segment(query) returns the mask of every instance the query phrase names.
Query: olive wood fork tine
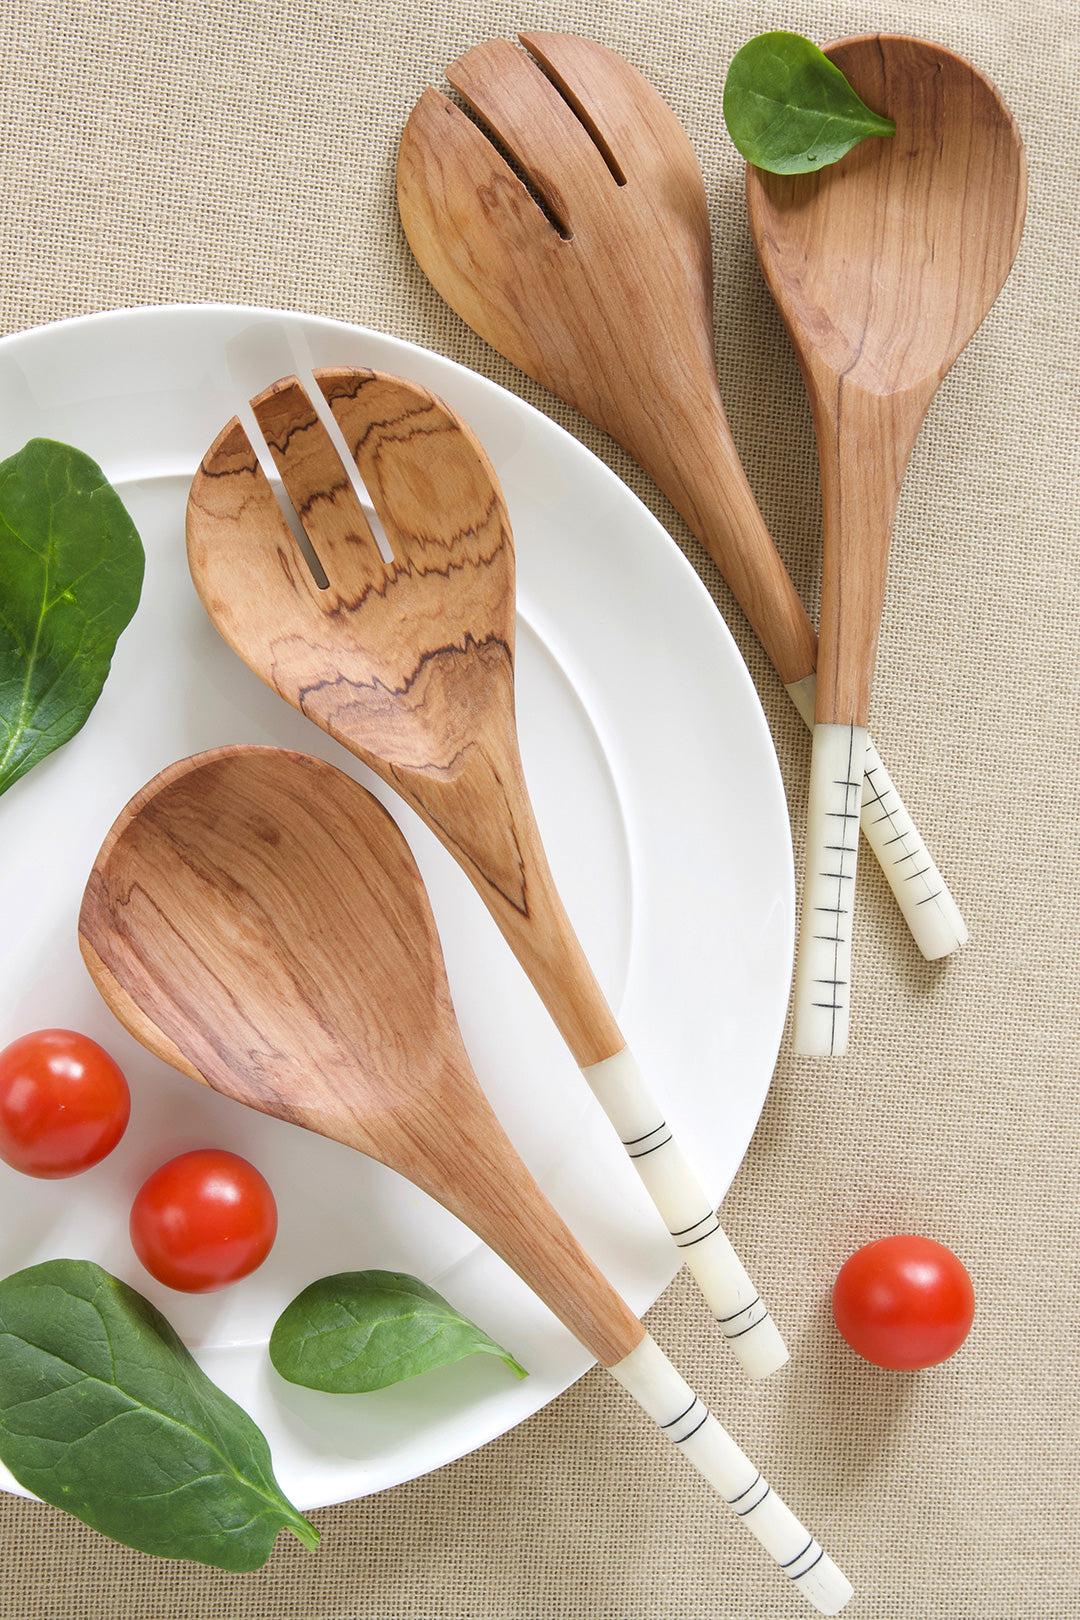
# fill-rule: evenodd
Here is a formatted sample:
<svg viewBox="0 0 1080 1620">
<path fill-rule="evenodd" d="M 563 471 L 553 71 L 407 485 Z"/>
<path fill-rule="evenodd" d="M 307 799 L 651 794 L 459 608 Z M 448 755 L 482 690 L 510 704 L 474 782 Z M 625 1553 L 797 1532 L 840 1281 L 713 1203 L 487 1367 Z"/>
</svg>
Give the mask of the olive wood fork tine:
<svg viewBox="0 0 1080 1620">
<path fill-rule="evenodd" d="M 483 561 L 501 530 L 504 513 L 492 493 L 498 482 L 485 451 L 465 423 L 449 414 L 443 402 L 416 387 L 404 395 L 398 380 L 370 371 L 342 367 L 317 369 L 313 374 L 339 428 L 369 496 L 396 554 L 419 570 L 445 570 L 448 544 L 469 563 Z M 459 452 L 462 435 L 471 442 L 475 459 L 467 463 Z M 451 512 L 454 520 L 452 537 L 444 528 Z"/>
<path fill-rule="evenodd" d="M 189 530 L 197 552 L 209 541 L 215 548 L 221 546 L 220 533 L 228 532 L 230 559 L 246 561 L 251 596 L 275 621 L 292 627 L 318 597 L 320 591 L 242 423 L 235 416 L 225 427 L 204 456 L 189 505 Z M 263 555 L 270 550 L 276 552 L 278 566 L 272 569 L 263 566 Z"/>
<path fill-rule="evenodd" d="M 363 508 L 337 450 L 297 377 L 281 379 L 250 401 L 251 407 L 300 522 L 334 592 L 347 594 L 350 598 L 385 581 L 386 566 Z"/>
<path fill-rule="evenodd" d="M 641 117 L 643 77 L 633 66 L 587 38 L 549 32 L 521 32 L 518 39 L 573 110 L 607 160 L 608 166 L 619 184 L 641 184 L 660 163 L 670 179 L 670 146 L 682 134 L 694 166 L 697 160 L 688 137 L 672 115 L 660 139 L 653 124 Z"/>
<path fill-rule="evenodd" d="M 592 210 L 611 191 L 614 182 L 606 160 L 580 120 L 537 63 L 506 39 L 493 39 L 465 53 L 445 69 L 446 79 L 516 158 L 559 226 L 561 235 L 572 234 L 576 226 L 575 210 Z M 552 174 L 551 152 L 559 152 L 563 167 L 559 180 Z"/>
</svg>

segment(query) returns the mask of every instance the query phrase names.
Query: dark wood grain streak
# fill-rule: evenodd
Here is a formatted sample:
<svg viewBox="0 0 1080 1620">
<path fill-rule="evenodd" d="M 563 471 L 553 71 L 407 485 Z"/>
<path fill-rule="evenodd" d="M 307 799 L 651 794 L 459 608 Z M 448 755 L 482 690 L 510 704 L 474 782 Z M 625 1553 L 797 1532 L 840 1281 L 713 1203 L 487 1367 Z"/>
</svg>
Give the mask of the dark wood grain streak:
<svg viewBox="0 0 1080 1620">
<path fill-rule="evenodd" d="M 500 1127 L 473 1074 L 458 1031 L 434 923 L 418 870 L 401 832 L 372 794 L 325 762 L 283 750 L 237 746 L 212 751 L 167 769 L 125 808 L 101 850 L 86 889 L 80 916 L 80 942 L 91 975 L 124 1024 L 157 1054 L 237 1102 L 342 1142 L 400 1172 L 462 1220 L 519 1273 L 582 1343 L 607 1366 L 625 1357 L 643 1338 L 643 1326 L 592 1264 L 542 1193 Z"/>
</svg>

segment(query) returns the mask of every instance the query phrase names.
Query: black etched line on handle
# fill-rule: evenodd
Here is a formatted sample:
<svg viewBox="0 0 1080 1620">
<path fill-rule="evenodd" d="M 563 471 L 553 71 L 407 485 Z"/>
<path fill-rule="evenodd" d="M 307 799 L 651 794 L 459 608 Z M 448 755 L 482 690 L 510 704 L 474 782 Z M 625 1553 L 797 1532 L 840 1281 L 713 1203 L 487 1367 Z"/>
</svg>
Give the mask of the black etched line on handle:
<svg viewBox="0 0 1080 1620">
<path fill-rule="evenodd" d="M 875 826 L 885 822 L 897 828 L 893 837 L 884 841 L 882 847 L 887 848 L 896 842 L 905 845 L 903 852 L 894 859 L 893 864 L 895 868 L 919 857 L 919 837 L 909 817 L 907 828 L 903 828 L 897 817 L 902 806 L 894 786 L 890 784 L 891 793 L 897 802 L 891 809 L 887 802 L 888 790 L 880 792 L 874 779 L 878 767 L 872 766 L 865 772 L 865 778 L 872 790 L 870 797 L 863 801 L 872 805 L 880 805 L 883 813 L 876 819 Z M 933 870 L 932 865 L 903 874 L 905 884 L 924 877 Z M 943 886 L 921 897 L 917 903 L 921 905 L 940 898 L 945 892 Z M 916 839 L 916 849 L 907 848 L 907 840 L 912 837 Z"/>
<path fill-rule="evenodd" d="M 629 1157 L 633 1160 L 643 1158 L 663 1147 L 668 1145 L 674 1138 L 670 1132 L 665 1138 L 649 1147 L 636 1152 L 630 1152 Z"/>
<path fill-rule="evenodd" d="M 700 1419 L 693 1429 L 686 1434 L 678 1438 L 675 1443 L 681 1445 L 687 1442 L 708 1420 L 709 1414 L 706 1408 Z"/>
<path fill-rule="evenodd" d="M 814 912 L 836 918 L 832 932 L 815 934 L 814 938 L 823 943 L 832 945 L 833 976 L 815 976 L 814 984 L 830 988 L 830 997 L 811 1003 L 816 1009 L 830 1013 L 829 1051 L 835 1053 L 837 1032 L 837 1015 L 844 1011 L 845 1004 L 838 991 L 848 986 L 848 980 L 839 976 L 840 948 L 848 943 L 841 930 L 841 917 L 849 917 L 850 907 L 843 902 L 843 882 L 854 883 L 854 871 L 848 875 L 844 870 L 846 856 L 850 854 L 857 861 L 857 831 L 853 845 L 846 842 L 849 823 L 860 820 L 859 811 L 847 808 L 854 793 L 856 805 L 862 788 L 862 779 L 855 780 L 853 762 L 854 726 L 850 726 L 846 774 L 841 778 L 833 779 L 833 788 L 843 790 L 845 807 L 841 810 L 826 810 L 826 818 L 841 821 L 844 829 L 841 844 L 825 844 L 825 849 L 840 856 L 838 863 L 840 870 L 819 872 L 819 876 L 836 884 L 836 902 L 832 905 L 816 905 Z"/>
<path fill-rule="evenodd" d="M 764 1302 L 759 1299 L 753 1303 L 762 1305 L 762 1314 L 738 1330 L 731 1330 L 725 1329 L 725 1336 L 729 1339 L 735 1339 L 754 1329 L 769 1317 L 768 1309 L 764 1306 Z M 748 1305 L 747 1310 L 753 1307 Z"/>
<path fill-rule="evenodd" d="M 771 1493 L 771 1487 L 766 1481 L 765 1489 L 759 1499 L 743 1509 L 736 1509 L 738 1517 L 747 1517 L 759 1507 Z"/>
<path fill-rule="evenodd" d="M 695 1230 L 706 1221 L 710 1219 L 716 1219 L 714 1211 L 710 1209 L 707 1213 L 686 1227 L 681 1229 L 671 1231 L 670 1234 L 673 1238 L 677 1239 Z M 718 1220 L 714 1230 L 719 1228 Z"/>
<path fill-rule="evenodd" d="M 811 1563 L 807 1565 L 805 1569 L 797 1572 L 791 1572 L 788 1577 L 796 1582 L 802 1579 L 812 1571 L 825 1555 L 824 1548 L 818 1545 L 818 1551 Z"/>
<path fill-rule="evenodd" d="M 780 1563 L 779 1567 L 786 1570 L 796 1563 L 809 1552 L 815 1544 L 815 1538 L 811 1535 L 805 1545 L 794 1557 Z"/>
<path fill-rule="evenodd" d="M 763 1503 L 767 1495 L 771 1495 L 772 1487 L 767 1480 L 762 1478 L 759 1469 L 744 1491 L 740 1490 L 737 1497 L 724 1497 L 725 1501 L 730 1508 L 734 1508 L 740 1518 L 745 1518 Z M 738 1507 L 738 1503 L 745 1502 L 745 1498 L 759 1486 L 765 1486 L 763 1491 L 756 1501 L 744 1508 Z"/>
<path fill-rule="evenodd" d="M 677 1426 L 687 1420 L 700 1408 L 701 1414 L 689 1429 L 683 1434 L 670 1433 L 669 1437 L 675 1445 L 681 1445 L 690 1439 L 707 1421 L 710 1415 L 708 1410 L 695 1394 L 688 1407 L 674 1418 L 659 1426 L 665 1431 L 675 1430 Z"/>
<path fill-rule="evenodd" d="M 661 1428 L 665 1430 L 672 1427 L 686 1417 L 698 1403 L 698 1397 L 694 1395 L 689 1405 L 679 1414 L 674 1418 L 660 1425 Z"/>
<path fill-rule="evenodd" d="M 761 1478 L 761 1469 L 758 1469 L 745 1490 L 739 1490 L 737 1497 L 723 1497 L 729 1508 L 735 1507 L 735 1503 L 742 1502 L 743 1497 L 747 1497 Z"/>
<path fill-rule="evenodd" d="M 641 1135 L 623 1142 L 623 1146 L 627 1149 L 629 1157 L 633 1160 L 644 1157 L 669 1143 L 673 1140 L 673 1135 L 668 1128 L 665 1120 L 661 1120 L 659 1124 Z M 653 1142 L 647 1147 L 640 1145 L 651 1141 L 649 1140 L 665 1130 L 668 1134 L 661 1140 Z"/>
</svg>

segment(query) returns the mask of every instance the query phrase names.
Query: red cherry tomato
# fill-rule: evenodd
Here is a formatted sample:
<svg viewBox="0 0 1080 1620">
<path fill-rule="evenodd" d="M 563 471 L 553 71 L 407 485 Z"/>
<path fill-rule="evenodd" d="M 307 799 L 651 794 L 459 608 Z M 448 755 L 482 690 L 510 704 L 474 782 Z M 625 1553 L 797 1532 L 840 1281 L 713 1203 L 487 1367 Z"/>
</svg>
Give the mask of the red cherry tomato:
<svg viewBox="0 0 1080 1620">
<path fill-rule="evenodd" d="M 839 1272 L 833 1291 L 833 1313 L 841 1335 L 860 1356 L 882 1368 L 907 1370 L 930 1367 L 947 1359 L 961 1346 L 972 1326 L 975 1304 L 972 1281 L 964 1265 L 947 1247 L 929 1238 L 901 1234 L 869 1243 L 850 1257 Z"/>
<path fill-rule="evenodd" d="M 259 1171 L 242 1157 L 221 1149 L 202 1149 L 182 1154 L 159 1167 L 142 1186 L 133 1203 L 129 1225 L 132 1246 L 145 1268 L 159 1281 L 176 1290 L 200 1294 L 222 1288 L 252 1273 L 268 1256 L 277 1232 L 277 1208 L 269 1185 Z"/>
<path fill-rule="evenodd" d="M 19 1038 L 0 1051 L 0 1157 L 18 1171 L 41 1178 L 60 1178 L 77 1174 L 96 1164 L 116 1146 L 128 1124 L 131 1097 L 124 1075 L 110 1055 L 92 1039 L 65 1029 L 44 1029 Z"/>
</svg>

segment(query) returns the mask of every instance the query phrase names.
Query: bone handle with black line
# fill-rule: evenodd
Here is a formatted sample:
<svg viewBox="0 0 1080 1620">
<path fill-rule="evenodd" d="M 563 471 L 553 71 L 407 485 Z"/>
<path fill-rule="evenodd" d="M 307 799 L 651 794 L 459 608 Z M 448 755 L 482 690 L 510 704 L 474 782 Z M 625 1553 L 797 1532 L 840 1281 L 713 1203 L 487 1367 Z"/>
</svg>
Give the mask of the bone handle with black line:
<svg viewBox="0 0 1080 1620">
<path fill-rule="evenodd" d="M 607 1368 L 739 1517 L 801 1594 L 823 1615 L 835 1615 L 842 1610 L 854 1592 L 849 1582 L 821 1545 L 776 1494 L 761 1473 L 693 1391 L 648 1333 L 626 1357 Z"/>
<path fill-rule="evenodd" d="M 525 911 L 507 904 L 504 896 L 467 857 L 462 862 L 552 1016 L 584 1076 L 607 1115 L 738 1362 L 750 1377 L 761 1380 L 789 1360 L 789 1352 L 762 1298 L 721 1227 L 715 1209 L 679 1145 L 676 1130 L 642 1074 L 584 952 L 558 892 L 531 809 L 517 752 L 501 760 L 498 775 L 504 806 L 514 805 L 515 849 L 530 903 Z M 439 833 L 446 839 L 445 814 Z"/>
<path fill-rule="evenodd" d="M 628 1047 L 581 1071 L 616 1130 L 647 1191 L 714 1314 L 736 1358 L 751 1377 L 762 1378 L 784 1365 L 790 1356 L 769 1311 L 723 1231 L 715 1211 L 679 1147 L 674 1134 Z"/>
<path fill-rule="evenodd" d="M 956 902 L 904 804 L 870 736 L 866 736 L 860 816 L 861 830 L 878 862 L 922 955 L 928 960 L 938 960 L 961 948 L 968 940 L 968 930 Z M 817 678 L 814 673 L 786 686 L 786 690 L 808 727 L 813 731 Z"/>
</svg>

